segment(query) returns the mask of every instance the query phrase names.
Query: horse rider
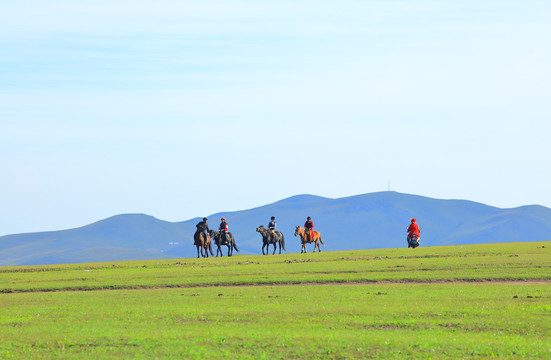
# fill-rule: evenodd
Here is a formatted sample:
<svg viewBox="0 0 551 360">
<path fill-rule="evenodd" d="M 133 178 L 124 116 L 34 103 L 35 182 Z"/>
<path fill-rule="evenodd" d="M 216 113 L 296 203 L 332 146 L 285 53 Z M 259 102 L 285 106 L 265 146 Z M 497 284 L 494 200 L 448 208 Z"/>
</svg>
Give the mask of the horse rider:
<svg viewBox="0 0 551 360">
<path fill-rule="evenodd" d="M 273 235 L 275 232 L 276 224 L 274 215 L 273 217 L 272 215 L 271 220 L 268 225 L 268 229 L 272 232 Z"/>
<path fill-rule="evenodd" d="M 419 243 L 420 239 L 420 229 L 417 223 L 415 218 L 411 218 L 411 223 L 408 228 L 407 230 L 408 234 L 408 240 L 412 238 L 413 234 L 417 236 L 417 240 Z"/>
<path fill-rule="evenodd" d="M 198 232 L 202 232 L 205 236 L 205 241 L 207 238 L 207 236 L 210 231 L 210 230 L 207 223 L 208 218 L 204 217 L 201 222 L 199 222 L 196 226 Z"/>
<path fill-rule="evenodd" d="M 219 225 L 219 230 L 221 238 L 221 243 L 224 244 L 227 242 L 227 238 L 226 234 L 228 231 L 228 225 L 225 218 L 223 216 L 221 219 L 220 227 Z"/>
<path fill-rule="evenodd" d="M 312 241 L 313 235 L 313 231 L 314 225 L 312 221 L 310 215 L 309 217 L 308 215 L 307 220 L 304 225 L 304 227 L 307 231 L 308 238 L 309 240 L 307 241 Z"/>
</svg>

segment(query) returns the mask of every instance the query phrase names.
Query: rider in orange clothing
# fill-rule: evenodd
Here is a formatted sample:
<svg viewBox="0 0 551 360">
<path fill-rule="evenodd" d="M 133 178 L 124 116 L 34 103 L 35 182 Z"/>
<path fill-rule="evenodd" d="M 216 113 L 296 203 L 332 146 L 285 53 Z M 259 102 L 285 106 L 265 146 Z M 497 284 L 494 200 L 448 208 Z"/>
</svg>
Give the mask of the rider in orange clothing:
<svg viewBox="0 0 551 360">
<path fill-rule="evenodd" d="M 307 219 L 306 223 L 305 221 L 304 227 L 307 231 L 307 233 L 309 237 L 309 241 L 311 241 L 314 235 L 313 232 L 314 225 L 312 221 L 310 216 L 308 216 Z"/>
</svg>

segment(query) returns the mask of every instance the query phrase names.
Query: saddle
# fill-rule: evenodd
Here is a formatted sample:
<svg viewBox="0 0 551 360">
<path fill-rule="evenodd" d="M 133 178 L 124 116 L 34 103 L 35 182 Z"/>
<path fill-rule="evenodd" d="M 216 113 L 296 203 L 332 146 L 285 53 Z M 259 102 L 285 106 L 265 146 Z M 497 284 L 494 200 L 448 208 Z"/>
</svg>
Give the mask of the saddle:
<svg viewBox="0 0 551 360">
<path fill-rule="evenodd" d="M 227 245 L 229 243 L 230 239 L 229 234 L 227 233 L 221 233 L 220 236 L 220 244 L 223 245 Z"/>
</svg>

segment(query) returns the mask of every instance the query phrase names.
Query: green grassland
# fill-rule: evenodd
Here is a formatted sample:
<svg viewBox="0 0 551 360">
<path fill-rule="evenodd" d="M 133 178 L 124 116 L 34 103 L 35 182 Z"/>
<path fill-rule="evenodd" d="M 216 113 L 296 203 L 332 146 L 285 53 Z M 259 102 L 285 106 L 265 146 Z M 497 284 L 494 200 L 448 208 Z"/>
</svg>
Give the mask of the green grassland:
<svg viewBox="0 0 551 360">
<path fill-rule="evenodd" d="M 0 267 L 0 358 L 27 359 L 201 359 L 206 358 L 265 359 L 462 358 L 487 358 L 534 359 L 551 358 L 551 242 L 531 242 L 483 245 L 374 250 L 215 258 L 13 267 Z"/>
</svg>

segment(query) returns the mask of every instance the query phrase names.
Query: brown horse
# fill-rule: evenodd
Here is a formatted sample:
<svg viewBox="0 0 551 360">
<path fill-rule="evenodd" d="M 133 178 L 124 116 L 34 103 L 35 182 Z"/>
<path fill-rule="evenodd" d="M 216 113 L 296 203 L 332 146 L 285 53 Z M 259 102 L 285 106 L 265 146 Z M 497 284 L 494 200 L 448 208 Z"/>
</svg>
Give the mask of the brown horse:
<svg viewBox="0 0 551 360">
<path fill-rule="evenodd" d="M 196 231 L 194 235 L 194 244 L 197 248 L 198 259 L 200 257 L 199 254 L 204 257 L 208 257 L 208 253 L 207 249 L 209 250 L 211 255 L 214 256 L 212 249 L 211 240 L 211 239 L 210 235 L 207 235 L 205 240 L 205 235 L 203 231 Z"/>
<path fill-rule="evenodd" d="M 303 228 L 299 226 L 296 226 L 295 232 L 295 236 L 299 235 L 301 239 L 302 246 L 301 251 L 301 253 L 306 253 L 306 244 L 309 243 L 315 243 L 314 246 L 314 253 L 317 247 L 319 251 L 321 253 L 321 249 L 319 244 L 318 241 L 322 243 L 321 244 L 325 246 L 325 245 L 322 240 L 321 235 L 318 231 L 311 231 L 313 232 L 313 236 L 312 237 L 308 234 L 307 233 L 306 229 Z"/>
</svg>

